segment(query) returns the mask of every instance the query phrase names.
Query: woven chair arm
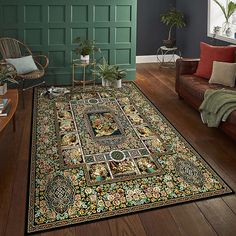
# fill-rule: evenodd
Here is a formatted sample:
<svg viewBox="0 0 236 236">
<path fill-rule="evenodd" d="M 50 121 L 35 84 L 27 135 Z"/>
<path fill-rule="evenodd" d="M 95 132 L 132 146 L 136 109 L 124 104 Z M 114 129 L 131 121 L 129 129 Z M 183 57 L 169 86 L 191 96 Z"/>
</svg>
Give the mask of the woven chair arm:
<svg viewBox="0 0 236 236">
<path fill-rule="evenodd" d="M 40 64 L 44 69 L 48 67 L 49 63 L 49 60 L 47 56 L 43 55 L 36 55 L 32 57 L 35 59 L 34 60 L 38 63 L 36 64 Z M 44 60 L 44 64 L 42 65 L 39 60 L 41 59 L 42 57 Z"/>
<path fill-rule="evenodd" d="M 4 60 L 0 60 L 0 66 L 6 66 L 11 70 L 9 71 L 15 72 L 13 74 L 15 78 L 17 74 L 17 71 L 14 65 Z"/>
<path fill-rule="evenodd" d="M 42 64 L 35 60 L 35 64 L 37 65 L 38 69 L 44 71 L 44 66 Z"/>
</svg>

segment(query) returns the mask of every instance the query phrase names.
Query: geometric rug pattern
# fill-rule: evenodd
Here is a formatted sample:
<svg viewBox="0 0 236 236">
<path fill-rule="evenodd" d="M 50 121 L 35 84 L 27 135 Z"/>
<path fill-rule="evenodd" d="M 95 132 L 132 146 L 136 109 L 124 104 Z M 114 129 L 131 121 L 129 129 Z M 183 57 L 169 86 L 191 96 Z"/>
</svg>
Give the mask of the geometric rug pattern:
<svg viewBox="0 0 236 236">
<path fill-rule="evenodd" d="M 27 232 L 30 233 L 124 214 L 215 196 L 232 192 L 226 184 L 157 109 L 132 82 L 124 83 L 121 89 L 105 88 L 99 85 L 86 87 L 85 92 L 81 87 L 77 87 L 69 94 L 51 100 L 40 95 L 43 90 L 35 88 L 33 119 L 28 213 Z"/>
</svg>

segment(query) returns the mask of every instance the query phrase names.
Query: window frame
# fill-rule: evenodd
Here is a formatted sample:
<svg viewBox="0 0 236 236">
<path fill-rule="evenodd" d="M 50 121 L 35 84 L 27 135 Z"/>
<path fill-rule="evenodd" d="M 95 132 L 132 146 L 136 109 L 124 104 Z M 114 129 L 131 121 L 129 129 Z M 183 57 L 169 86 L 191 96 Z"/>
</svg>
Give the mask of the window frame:
<svg viewBox="0 0 236 236">
<path fill-rule="evenodd" d="M 211 32 L 211 24 L 210 20 L 211 12 L 211 5 L 213 1 L 212 0 L 208 0 L 208 8 L 207 23 L 207 35 L 208 37 L 217 39 L 223 41 L 231 43 L 236 44 L 236 38 L 227 37 L 222 35 L 217 35 L 213 36 L 215 35 Z M 234 36 L 234 33 L 233 34 Z"/>
</svg>

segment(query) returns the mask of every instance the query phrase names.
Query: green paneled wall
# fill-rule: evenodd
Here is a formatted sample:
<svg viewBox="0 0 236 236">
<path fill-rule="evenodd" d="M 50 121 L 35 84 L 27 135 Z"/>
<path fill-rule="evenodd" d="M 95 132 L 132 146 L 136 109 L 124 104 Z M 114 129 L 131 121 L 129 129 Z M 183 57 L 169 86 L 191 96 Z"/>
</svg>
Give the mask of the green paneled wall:
<svg viewBox="0 0 236 236">
<path fill-rule="evenodd" d="M 80 36 L 85 39 L 94 39 L 99 47 L 102 49 L 103 54 L 111 64 L 117 64 L 128 70 L 128 80 L 134 80 L 136 68 L 135 64 L 136 50 L 136 16 L 137 0 L 36 0 L 8 0 L 6 1 L 0 0 L 0 36 L 14 37 L 26 43 L 34 52 L 47 54 L 50 60 L 50 64 L 47 75 L 50 83 L 57 84 L 69 84 L 71 79 L 71 59 L 76 57 L 73 52 L 75 45 L 73 41 L 76 37 Z"/>
</svg>

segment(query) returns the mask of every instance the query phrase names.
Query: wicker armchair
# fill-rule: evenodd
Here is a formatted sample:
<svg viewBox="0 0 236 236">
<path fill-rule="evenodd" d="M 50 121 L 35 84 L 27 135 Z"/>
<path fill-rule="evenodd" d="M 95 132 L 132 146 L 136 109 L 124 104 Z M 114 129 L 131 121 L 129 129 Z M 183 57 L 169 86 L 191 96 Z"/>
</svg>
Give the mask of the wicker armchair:
<svg viewBox="0 0 236 236">
<path fill-rule="evenodd" d="M 32 55 L 34 61 L 38 69 L 38 70 L 30 72 L 31 73 L 22 74 L 18 74 L 17 72 L 17 77 L 20 81 L 20 88 L 22 93 L 23 105 L 24 107 L 24 91 L 30 88 L 31 88 L 44 84 L 46 85 L 45 76 L 44 78 L 45 73 L 45 69 L 48 67 L 49 61 L 47 56 L 43 55 L 36 55 L 34 56 L 31 51 L 26 45 L 19 41 L 15 39 L 11 38 L 0 38 L 0 51 L 3 62 L 5 59 L 14 58 L 20 58 L 20 57 Z M 31 86 L 25 87 L 25 81 L 27 80 L 36 80 L 37 83 Z M 42 80 L 41 79 L 43 80 L 39 82 L 38 80 Z"/>
</svg>

